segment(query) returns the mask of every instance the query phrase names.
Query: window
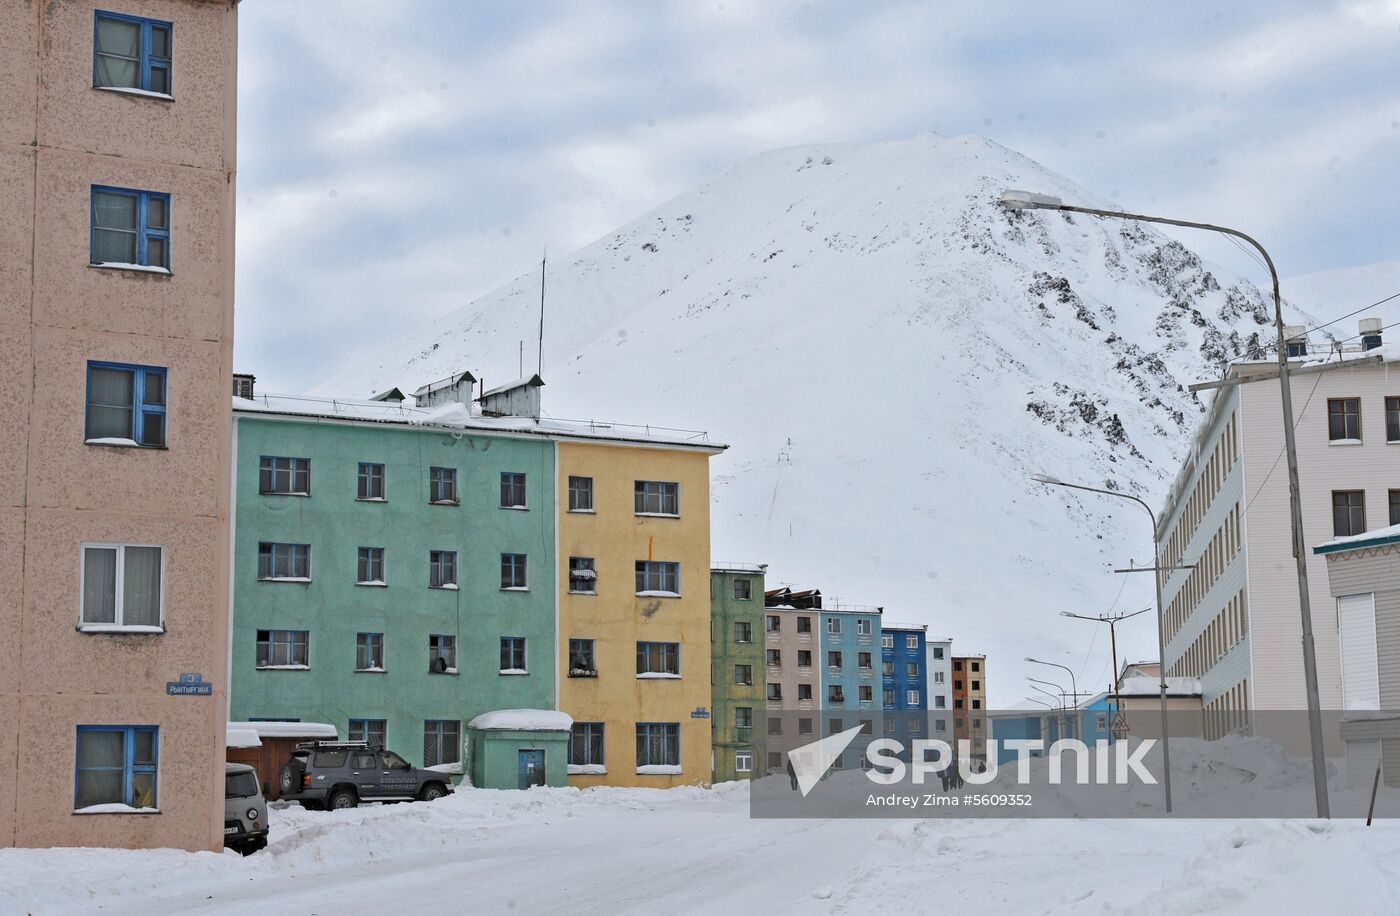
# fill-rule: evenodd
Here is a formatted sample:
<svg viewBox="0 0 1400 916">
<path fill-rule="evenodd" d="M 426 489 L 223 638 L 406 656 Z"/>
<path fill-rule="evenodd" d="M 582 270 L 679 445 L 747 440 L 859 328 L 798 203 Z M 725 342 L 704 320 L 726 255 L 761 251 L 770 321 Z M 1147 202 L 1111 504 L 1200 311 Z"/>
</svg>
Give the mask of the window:
<svg viewBox="0 0 1400 916">
<path fill-rule="evenodd" d="M 860 730 L 859 734 L 865 736 L 873 736 L 873 719 L 860 719 L 859 724 Z"/>
<path fill-rule="evenodd" d="M 970 683 L 970 690 L 975 691 L 980 691 L 981 689 L 980 680 L 972 680 Z"/>
<path fill-rule="evenodd" d="M 172 34 L 173 26 L 168 22 L 97 10 L 95 23 L 93 85 L 99 88 L 131 89 L 168 96 L 171 92 Z"/>
<path fill-rule="evenodd" d="M 517 472 L 502 472 L 500 476 L 500 508 L 527 508 L 526 491 L 526 474 Z"/>
<path fill-rule="evenodd" d="M 752 623 L 745 621 L 734 622 L 734 627 L 733 636 L 736 643 L 748 644 L 752 642 Z"/>
<path fill-rule="evenodd" d="M 916 717 L 910 717 L 908 724 L 908 730 L 911 735 L 921 734 L 922 730 L 922 722 Z"/>
<path fill-rule="evenodd" d="M 430 504 L 458 505 L 457 476 L 456 468 L 430 467 Z"/>
<path fill-rule="evenodd" d="M 953 659 L 952 667 L 955 672 L 959 672 L 963 671 L 963 663 L 961 659 Z"/>
<path fill-rule="evenodd" d="M 347 734 L 349 741 L 363 741 L 372 747 L 383 748 L 387 743 L 387 719 L 349 719 Z"/>
<path fill-rule="evenodd" d="M 939 695 L 935 697 L 935 708 L 946 708 L 946 701 L 947 699 L 945 695 Z"/>
<path fill-rule="evenodd" d="M 149 268 L 155 272 L 168 273 L 170 261 L 170 195 L 150 191 L 94 186 L 91 190 L 91 222 L 90 261 L 91 265 L 127 268 Z"/>
<path fill-rule="evenodd" d="M 917 690 L 908 690 L 906 694 L 906 702 L 909 707 L 916 708 L 920 705 L 920 692 Z"/>
<path fill-rule="evenodd" d="M 1348 440 L 1361 440 L 1361 435 L 1358 398 L 1328 399 L 1328 431 L 1329 441 Z"/>
<path fill-rule="evenodd" d="M 893 636 L 887 634 L 882 636 L 881 644 L 883 649 L 892 649 L 894 645 L 893 640 Z"/>
<path fill-rule="evenodd" d="M 963 689 L 963 681 L 960 679 L 955 679 L 953 683 L 954 690 L 959 690 L 959 691 Z"/>
<path fill-rule="evenodd" d="M 884 660 L 882 663 L 882 676 L 890 678 L 894 677 L 894 662 L 891 660 Z"/>
<path fill-rule="evenodd" d="M 910 678 L 917 678 L 919 675 L 919 664 L 916 662 L 907 662 L 906 676 Z M 974 689 L 976 689 L 976 682 L 974 682 Z"/>
<path fill-rule="evenodd" d="M 635 481 L 635 515 L 658 515 L 675 516 L 679 515 L 678 496 L 678 483 L 655 481 Z"/>
<path fill-rule="evenodd" d="M 80 624 L 85 627 L 103 628 L 116 627 L 161 627 L 162 618 L 163 550 L 158 546 L 119 545 L 82 545 L 82 556 Z"/>
<path fill-rule="evenodd" d="M 980 671 L 980 662 L 975 660 L 970 662 L 970 668 L 971 672 L 976 673 Z"/>
<path fill-rule="evenodd" d="M 1392 525 L 1400 524 L 1400 490 L 1388 490 L 1389 514 L 1389 523 Z"/>
<path fill-rule="evenodd" d="M 289 667 L 308 668 L 308 648 L 309 632 L 302 630 L 257 630 L 256 635 L 256 650 L 255 667 L 260 668 L 284 668 Z"/>
<path fill-rule="evenodd" d="M 812 632 L 811 617 L 799 616 L 797 620 L 796 632 L 800 634 L 809 634 Z"/>
<path fill-rule="evenodd" d="M 638 594 L 646 595 L 679 596 L 679 570 L 680 566 L 679 562 L 651 561 L 636 561 L 636 590 Z"/>
<path fill-rule="evenodd" d="M 798 735 L 811 735 L 813 732 L 813 719 L 808 717 L 801 717 L 798 721 Z"/>
<path fill-rule="evenodd" d="M 366 585 L 385 585 L 384 558 L 384 548 L 376 547 L 360 547 L 358 551 L 357 584 Z"/>
<path fill-rule="evenodd" d="M 461 749 L 460 720 L 424 720 L 423 767 L 428 767 L 459 762 Z"/>
<path fill-rule="evenodd" d="M 872 668 L 872 653 L 868 652 L 858 652 L 858 666 L 860 669 L 869 670 Z"/>
<path fill-rule="evenodd" d="M 433 634 L 428 637 L 429 659 L 428 669 L 430 673 L 441 674 L 457 674 L 456 635 Z"/>
<path fill-rule="evenodd" d="M 827 699 L 829 703 L 842 704 L 845 702 L 843 687 L 839 685 L 830 685 Z"/>
<path fill-rule="evenodd" d="M 752 717 L 752 707 L 735 707 L 735 740 L 746 742 L 751 739 Z"/>
<path fill-rule="evenodd" d="M 358 466 L 357 483 L 357 499 L 368 501 L 385 501 L 385 468 L 384 464 L 360 462 Z"/>
<path fill-rule="evenodd" d="M 742 686 L 751 686 L 753 683 L 752 666 L 744 664 L 736 664 L 734 668 L 734 684 Z"/>
<path fill-rule="evenodd" d="M 954 698 L 954 708 L 959 709 L 964 709 L 964 698 Z"/>
<path fill-rule="evenodd" d="M 797 663 L 798 667 L 811 667 L 812 661 L 812 655 L 811 650 L 797 650 Z"/>
<path fill-rule="evenodd" d="M 736 772 L 745 773 L 752 772 L 753 766 L 753 752 L 749 750 L 736 750 L 734 759 Z"/>
<path fill-rule="evenodd" d="M 434 588 L 456 588 L 458 584 L 457 573 L 457 555 L 455 551 L 430 550 L 430 566 L 429 587 Z"/>
<path fill-rule="evenodd" d="M 933 658 L 941 661 L 944 657 L 944 648 L 942 647 L 936 646 L 932 648 Z"/>
<path fill-rule="evenodd" d="M 736 600 L 752 600 L 752 582 L 748 579 L 735 579 L 733 583 L 733 595 Z"/>
<path fill-rule="evenodd" d="M 166 370 L 162 368 L 89 361 L 87 369 L 87 395 L 85 422 L 85 441 L 92 444 L 162 447 L 166 446 Z"/>
<path fill-rule="evenodd" d="M 941 671 L 936 671 L 938 672 L 933 672 L 933 681 L 940 684 L 945 682 L 945 672 Z"/>
<path fill-rule="evenodd" d="M 766 686 L 766 696 L 769 701 L 780 701 L 782 698 L 781 684 L 770 682 Z"/>
<path fill-rule="evenodd" d="M 649 674 L 662 674 L 679 676 L 679 643 L 669 642 L 640 642 L 636 643 L 636 670 L 638 675 Z"/>
<path fill-rule="evenodd" d="M 811 684 L 798 684 L 798 700 L 801 701 L 805 700 L 810 701 L 812 698 L 813 693 Z"/>
<path fill-rule="evenodd" d="M 78 725 L 77 730 L 77 748 L 74 809 L 78 810 L 105 804 L 119 804 L 138 809 L 157 809 L 158 727 L 147 726 Z"/>
<path fill-rule="evenodd" d="M 827 666 L 830 668 L 840 669 L 843 665 L 843 656 L 841 651 L 828 651 L 827 656 Z"/>
<path fill-rule="evenodd" d="M 527 672 L 526 659 L 526 639 L 522 637 L 502 637 L 500 641 L 500 669 L 502 673 L 523 674 Z"/>
<path fill-rule="evenodd" d="M 873 701 L 873 687 L 869 685 L 862 685 L 858 687 L 859 696 L 859 700 L 863 702 L 869 702 Z"/>
<path fill-rule="evenodd" d="M 310 459 L 272 456 L 261 456 L 259 472 L 259 494 L 310 496 Z"/>
<path fill-rule="evenodd" d="M 873 629 L 871 620 L 866 619 L 857 619 L 856 623 L 857 629 L 857 635 L 866 636 L 872 635 Z"/>
<path fill-rule="evenodd" d="M 906 648 L 910 650 L 917 650 L 919 645 L 919 641 L 917 636 L 906 636 Z"/>
<path fill-rule="evenodd" d="M 766 615 L 766 631 L 769 633 L 777 633 L 781 631 L 781 617 L 778 615 Z"/>
<path fill-rule="evenodd" d="M 650 766 L 680 767 L 679 749 L 679 723 L 638 723 L 636 727 L 637 759 L 638 768 Z"/>
<path fill-rule="evenodd" d="M 981 700 L 974 698 L 970 701 L 972 709 L 981 709 Z"/>
<path fill-rule="evenodd" d="M 1388 442 L 1400 442 L 1400 397 L 1385 397 L 1386 433 Z"/>
<path fill-rule="evenodd" d="M 1334 527 L 1334 537 L 1340 537 L 1359 534 L 1365 532 L 1364 492 L 1358 491 L 1333 491 L 1332 500 Z"/>
<path fill-rule="evenodd" d="M 935 730 L 941 732 L 946 731 L 947 725 L 947 720 L 943 718 L 934 719 L 934 724 Z"/>
<path fill-rule="evenodd" d="M 568 479 L 568 510 L 574 512 L 594 512 L 593 478 L 589 477 L 571 475 Z"/>
<path fill-rule="evenodd" d="M 596 675 L 594 639 L 569 639 L 569 677 L 591 677 Z"/>
<path fill-rule="evenodd" d="M 830 635 L 841 635 L 841 621 L 839 618 L 831 617 L 827 619 L 827 633 Z"/>
<path fill-rule="evenodd" d="M 781 649 L 768 649 L 766 652 L 766 665 L 774 667 L 780 667 L 782 663 L 781 658 Z"/>
<path fill-rule="evenodd" d="M 527 558 L 526 554 L 502 553 L 501 558 L 501 590 L 524 590 L 528 589 L 527 578 Z"/>
<path fill-rule="evenodd" d="M 587 766 L 600 767 L 605 766 L 604 722 L 575 722 L 571 730 L 568 765 L 573 766 Z"/>
<path fill-rule="evenodd" d="M 382 672 L 384 668 L 383 639 L 383 633 L 358 633 L 356 647 L 356 670 Z"/>
<path fill-rule="evenodd" d="M 768 770 L 775 772 L 782 769 L 782 756 L 780 752 L 771 752 L 767 752 Z"/>
<path fill-rule="evenodd" d="M 257 578 L 261 580 L 284 580 L 310 582 L 310 545 L 268 542 L 259 542 L 259 549 Z"/>
<path fill-rule="evenodd" d="M 892 689 L 885 689 L 883 692 L 883 705 L 889 708 L 893 708 L 895 704 L 895 691 Z"/>
<path fill-rule="evenodd" d="M 887 715 L 883 717 L 883 729 L 885 734 L 893 734 L 896 730 L 896 726 L 895 717 Z M 892 698 L 891 701 L 885 704 L 887 706 L 892 706 Z"/>
<path fill-rule="evenodd" d="M 596 574 L 594 557 L 569 557 L 569 593 L 591 595 L 596 594 Z"/>
</svg>

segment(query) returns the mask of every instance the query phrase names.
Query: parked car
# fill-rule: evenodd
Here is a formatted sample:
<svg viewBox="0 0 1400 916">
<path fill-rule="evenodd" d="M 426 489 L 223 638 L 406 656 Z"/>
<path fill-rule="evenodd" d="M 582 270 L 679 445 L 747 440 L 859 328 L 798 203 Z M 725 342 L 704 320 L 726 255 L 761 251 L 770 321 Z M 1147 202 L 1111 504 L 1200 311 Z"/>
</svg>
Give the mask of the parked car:
<svg viewBox="0 0 1400 916">
<path fill-rule="evenodd" d="M 267 804 L 259 785 L 256 770 L 250 765 L 225 762 L 225 783 L 226 789 L 224 843 L 226 847 L 238 850 L 247 855 L 266 847 L 268 834 Z"/>
<path fill-rule="evenodd" d="M 363 802 L 431 801 L 453 792 L 448 775 L 433 770 L 414 768 L 398 754 L 360 742 L 340 742 L 318 741 L 299 745 L 279 772 L 279 787 L 283 798 L 299 801 L 304 808 L 352 808 Z"/>
</svg>

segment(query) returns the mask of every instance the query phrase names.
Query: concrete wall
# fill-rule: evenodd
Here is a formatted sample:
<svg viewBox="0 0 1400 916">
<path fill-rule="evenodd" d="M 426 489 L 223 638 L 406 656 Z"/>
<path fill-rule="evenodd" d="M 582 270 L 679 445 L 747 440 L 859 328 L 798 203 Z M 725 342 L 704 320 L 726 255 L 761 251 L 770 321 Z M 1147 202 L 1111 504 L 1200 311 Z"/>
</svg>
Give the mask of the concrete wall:
<svg viewBox="0 0 1400 916">
<path fill-rule="evenodd" d="M 386 719 L 388 747 L 421 766 L 425 720 L 457 720 L 465 737 L 467 720 L 494 709 L 553 708 L 555 687 L 554 447 L 543 439 L 469 435 L 461 437 L 414 427 L 240 415 L 237 421 L 237 487 L 232 718 L 285 717 L 333 724 L 346 738 L 350 719 Z M 258 670 L 254 662 L 258 629 L 308 629 L 310 670 Z M 258 542 L 310 543 L 312 583 L 257 581 Z M 311 470 L 310 497 L 259 494 L 259 460 L 262 455 L 308 458 Z M 429 467 L 456 467 L 460 506 L 431 505 L 428 500 Z M 356 672 L 356 636 L 361 632 L 384 633 L 385 672 Z M 458 590 L 429 588 L 429 550 L 457 551 Z M 359 546 L 385 548 L 385 587 L 356 585 Z M 455 635 L 458 675 L 428 672 L 430 634 Z M 357 501 L 358 462 L 385 464 L 385 502 Z M 500 590 L 500 553 L 526 554 L 529 592 Z M 528 675 L 500 675 L 500 638 L 526 637 Z M 526 473 L 528 510 L 499 508 L 502 471 Z"/>
<path fill-rule="evenodd" d="M 558 443 L 558 488 L 565 494 L 570 475 L 593 477 L 594 512 L 568 512 L 566 499 L 560 501 L 558 519 L 560 708 L 578 722 L 604 722 L 606 775 L 570 775 L 570 785 L 638 785 L 660 787 L 708 782 L 711 775 L 710 720 L 691 717 L 695 710 L 709 710 L 711 701 L 709 456 L 704 451 L 562 441 Z M 679 723 L 681 774 L 651 775 L 636 773 L 636 725 L 640 722 Z M 680 598 L 636 596 L 635 562 L 647 558 L 680 563 Z M 638 641 L 680 642 L 680 678 L 644 679 L 636 676 L 636 645 Z M 634 484 L 638 479 L 679 482 L 679 517 L 638 516 L 634 510 Z M 566 670 L 569 638 L 594 639 L 597 670 L 596 678 L 569 678 Z M 567 569 L 570 556 L 593 557 L 597 574 L 596 595 L 568 594 Z"/>
<path fill-rule="evenodd" d="M 223 0 L 130 0 L 120 11 L 174 22 L 174 102 L 92 88 L 94 3 L 14 0 L 0 14 L 0 204 L 7 216 L 0 230 L 0 379 L 15 393 L 0 410 L 8 434 L 0 442 L 0 621 L 19 636 L 0 650 L 0 843 L 22 845 L 164 846 L 218 850 L 222 844 L 222 770 L 226 692 L 229 455 L 228 380 L 232 364 L 236 67 L 236 8 Z M 81 542 L 157 543 L 165 547 L 164 634 L 114 635 L 76 632 Z M 73 815 L 75 733 L 78 724 L 156 725 L 160 727 L 159 815 Z M 83 444 L 87 360 L 122 361 L 168 368 L 167 449 L 121 449 Z M 90 189 L 98 183 L 170 193 L 172 275 L 89 268 Z M 209 697 L 168 697 L 165 685 L 187 672 L 199 672 L 215 689 Z"/>
<path fill-rule="evenodd" d="M 760 774 L 765 752 L 762 743 L 765 707 L 764 656 L 764 573 L 760 571 L 720 570 L 711 570 L 712 630 L 711 635 L 713 679 L 711 731 L 714 750 L 713 782 L 755 777 Z M 751 770 L 739 773 L 735 765 L 735 753 L 746 750 L 753 755 Z M 741 731 L 735 725 L 735 710 L 740 707 L 750 710 L 752 727 Z M 751 684 L 747 686 L 735 684 L 735 665 L 749 665 L 752 673 Z M 735 640 L 735 623 L 749 624 L 752 640 L 744 644 Z M 735 598 L 735 581 L 749 581 L 751 598 Z"/>
<path fill-rule="evenodd" d="M 470 773 L 472 784 L 479 788 L 514 789 L 519 788 L 519 755 L 521 750 L 543 750 L 545 754 L 545 769 L 546 785 L 560 787 L 567 784 L 566 768 L 568 756 L 569 734 L 564 732 L 497 730 L 483 731 L 472 729 L 467 737 Z"/>
<path fill-rule="evenodd" d="M 764 649 L 778 649 L 781 654 L 781 666 L 764 666 L 761 677 L 764 684 L 765 704 L 771 710 L 818 710 L 823 703 L 821 667 L 824 663 L 820 634 L 822 626 L 821 611 L 786 608 L 764 608 Z M 767 701 L 766 684 L 780 684 L 782 696 L 780 702 Z M 767 615 L 776 615 L 780 621 L 778 632 L 771 632 L 766 629 Z M 799 665 L 800 652 L 810 652 L 811 665 Z M 807 620 L 810 630 L 799 633 L 799 620 Z M 801 698 L 800 686 L 810 687 L 810 698 Z"/>
</svg>

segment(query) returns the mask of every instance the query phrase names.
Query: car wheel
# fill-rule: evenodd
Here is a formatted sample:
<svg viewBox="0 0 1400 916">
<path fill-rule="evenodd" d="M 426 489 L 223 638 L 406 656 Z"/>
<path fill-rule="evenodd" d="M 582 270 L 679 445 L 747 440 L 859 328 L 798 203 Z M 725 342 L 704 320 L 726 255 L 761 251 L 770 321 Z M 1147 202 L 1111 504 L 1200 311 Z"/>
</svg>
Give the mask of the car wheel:
<svg viewBox="0 0 1400 916">
<path fill-rule="evenodd" d="M 332 793 L 328 801 L 328 807 L 334 810 L 354 808 L 358 804 L 356 796 L 351 790 L 340 789 Z"/>
<path fill-rule="evenodd" d="M 300 788 L 304 769 L 297 761 L 293 760 L 284 765 L 279 772 L 279 787 L 281 796 L 291 794 Z"/>
<path fill-rule="evenodd" d="M 428 783 L 421 790 L 419 796 L 420 800 L 427 801 L 433 801 L 445 796 L 447 794 L 445 789 L 441 784 L 435 783 Z"/>
</svg>

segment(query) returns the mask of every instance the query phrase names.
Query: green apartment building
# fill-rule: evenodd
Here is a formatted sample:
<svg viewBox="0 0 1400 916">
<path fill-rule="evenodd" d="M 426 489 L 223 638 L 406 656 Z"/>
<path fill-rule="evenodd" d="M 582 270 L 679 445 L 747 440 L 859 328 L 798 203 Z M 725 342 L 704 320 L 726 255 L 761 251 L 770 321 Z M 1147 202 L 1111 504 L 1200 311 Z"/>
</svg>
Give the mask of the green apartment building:
<svg viewBox="0 0 1400 916">
<path fill-rule="evenodd" d="M 711 569 L 712 637 L 712 712 L 713 782 L 753 778 L 758 771 L 756 762 L 765 760 L 761 743 L 755 741 L 754 718 L 764 712 L 764 621 L 765 565 L 732 564 Z"/>
<path fill-rule="evenodd" d="M 469 408 L 472 378 L 467 374 L 447 381 L 440 397 L 419 397 L 420 409 L 395 391 L 369 403 L 268 397 L 234 399 L 235 509 L 230 720 L 295 720 L 333 724 L 343 738 L 379 742 L 420 766 L 461 764 L 470 722 L 479 715 L 498 710 L 554 710 L 557 702 L 555 441 L 535 430 L 512 431 L 510 417 L 488 430 L 489 418 L 474 424 Z M 567 725 L 564 733 L 495 731 L 519 744 L 520 785 L 548 771 L 548 784 L 564 784 Z M 515 748 L 490 778 L 489 784 L 515 787 Z"/>
</svg>

